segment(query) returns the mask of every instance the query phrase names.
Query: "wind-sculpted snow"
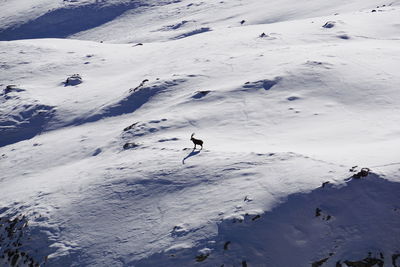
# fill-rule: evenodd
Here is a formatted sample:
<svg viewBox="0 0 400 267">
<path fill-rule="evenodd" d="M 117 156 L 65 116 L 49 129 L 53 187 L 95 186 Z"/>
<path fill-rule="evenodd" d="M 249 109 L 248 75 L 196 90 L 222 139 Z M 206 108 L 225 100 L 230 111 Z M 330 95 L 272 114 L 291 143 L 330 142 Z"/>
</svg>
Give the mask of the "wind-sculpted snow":
<svg viewBox="0 0 400 267">
<path fill-rule="evenodd" d="M 309 170 L 320 171 L 329 168 L 333 171 L 338 171 L 337 166 L 305 158 L 300 155 L 290 154 L 224 154 L 205 150 L 187 159 L 184 165 L 180 161 L 189 155 L 191 150 L 161 150 L 148 146 L 120 152 L 118 157 L 105 166 L 99 166 L 83 176 L 80 172 L 81 168 L 77 166 L 75 174 L 70 173 L 71 177 L 77 175 L 83 179 L 94 179 L 98 182 L 79 189 L 67 185 L 62 193 L 68 195 L 69 203 L 68 207 L 58 209 L 56 216 L 49 221 L 56 221 L 64 226 L 59 239 L 76 244 L 63 256 L 50 258 L 48 263 L 56 265 L 65 261 L 68 257 L 82 265 L 95 265 L 108 266 L 118 264 L 122 258 L 124 266 L 135 266 L 137 260 L 173 246 L 178 246 L 181 242 L 193 245 L 211 233 L 216 234 L 216 223 L 227 216 L 249 212 L 259 211 L 265 201 L 274 202 L 285 195 L 284 190 L 295 192 L 300 188 L 312 188 L 319 185 L 321 179 L 312 175 L 307 182 L 296 178 L 310 176 Z M 281 170 L 280 174 L 272 174 L 266 179 L 263 174 L 271 167 Z M 310 167 L 294 169 L 300 164 Z M 162 159 L 157 156 L 161 151 L 164 155 Z M 330 180 L 331 174 L 326 174 L 325 178 Z M 102 252 L 111 256 L 103 257 Z M 246 197 L 252 201 L 244 202 Z M 286 169 L 291 165 L 293 169 Z M 80 256 L 74 255 L 78 251 Z M 119 255 L 117 258 L 110 255 Z"/>
<path fill-rule="evenodd" d="M 243 91 L 251 91 L 251 89 L 257 89 L 255 90 L 262 88 L 266 90 L 269 90 L 280 82 L 282 79 L 281 77 L 277 77 L 269 81 L 268 79 L 254 82 L 246 82 L 244 86 L 243 84 Z"/>
<path fill-rule="evenodd" d="M 46 217 L 41 217 L 45 214 L 32 213 L 24 214 L 25 207 L 19 203 L 14 203 L 13 207 L 0 207 L 0 266 L 27 266 L 44 266 L 49 258 L 47 257 L 57 249 L 51 248 L 52 242 L 50 241 L 51 235 L 50 233 L 54 231 L 54 227 L 41 225 L 41 222 L 46 221 Z"/>
<path fill-rule="evenodd" d="M 57 8 L 51 9 L 39 16 L 28 21 L 24 21 L 19 25 L 13 25 L 6 28 L 0 29 L 0 40 L 12 40 L 38 38 L 64 38 L 79 32 L 95 28 L 113 20 L 128 10 L 134 10 L 143 7 L 151 6 L 152 4 L 163 5 L 167 4 L 171 1 L 160 1 L 156 2 L 139 0 L 125 1 L 99 1 L 64 1 L 62 5 Z"/>
<path fill-rule="evenodd" d="M 139 1 L 132 2 L 134 3 L 108 6 L 101 6 L 97 4 L 91 4 L 80 6 L 68 6 L 52 10 L 39 17 L 18 26 L 6 29 L 0 30 L 0 40 L 13 40 L 20 39 L 43 38 L 63 38 L 78 32 L 90 29 L 101 25 L 117 17 L 127 10 L 145 5 Z"/>
<path fill-rule="evenodd" d="M 41 133 L 45 129 L 47 124 L 54 115 L 55 111 L 54 107 L 42 104 L 35 100 L 29 98 L 23 89 L 15 88 L 7 90 L 8 86 L 1 95 L 0 93 L 0 108 L 2 111 L 0 114 L 0 147 L 24 140 L 32 138 L 36 135 Z"/>
<path fill-rule="evenodd" d="M 180 39 L 188 37 L 199 34 L 211 31 L 211 29 L 207 27 L 202 27 L 204 28 L 196 29 L 195 30 L 185 33 L 184 33 L 174 38 L 176 39 Z"/>
<path fill-rule="evenodd" d="M 258 214 L 238 211 L 236 215 L 225 219 L 218 224 L 218 233 L 214 237 L 204 240 L 192 248 L 184 250 L 184 246 L 177 245 L 168 249 L 163 253 L 154 255 L 147 259 L 137 262 L 134 266 L 268 266 L 272 267 L 289 266 L 375 266 L 375 264 L 369 265 L 350 265 L 350 262 L 362 262 L 364 258 L 369 258 L 371 262 L 378 262 L 377 266 L 397 266 L 391 261 L 400 251 L 400 197 L 398 193 L 400 189 L 400 183 L 394 183 L 372 174 L 362 179 L 352 179 L 345 184 L 337 185 L 326 185 L 307 193 L 301 193 L 290 195 L 269 212 Z M 244 198 L 243 205 L 253 200 L 249 198 Z M 183 232 L 183 228 L 179 225 L 175 232 Z M 178 245 L 180 235 L 173 235 Z"/>
<path fill-rule="evenodd" d="M 186 81 L 183 79 L 174 79 L 176 80 L 160 82 L 150 86 L 144 86 L 144 84 L 135 88 L 130 89 L 124 96 L 95 110 L 93 115 L 87 117 L 82 119 L 78 119 L 73 122 L 73 124 L 80 124 L 88 122 L 93 122 L 105 118 L 118 116 L 134 112 L 156 95 L 171 89 Z"/>
<path fill-rule="evenodd" d="M 306 1 L 284 0 L 181 1 L 177 0 L 74 0 L 62 1 L 40 0 L 0 0 L 0 40 L 0 51 L 0 173 L 0 266 L 19 265 L 39 263 L 44 266 L 107 266 L 328 267 L 400 267 L 399 197 L 400 93 L 399 1 L 357 0 Z M 40 39 L 45 36 L 67 39 Z"/>
</svg>

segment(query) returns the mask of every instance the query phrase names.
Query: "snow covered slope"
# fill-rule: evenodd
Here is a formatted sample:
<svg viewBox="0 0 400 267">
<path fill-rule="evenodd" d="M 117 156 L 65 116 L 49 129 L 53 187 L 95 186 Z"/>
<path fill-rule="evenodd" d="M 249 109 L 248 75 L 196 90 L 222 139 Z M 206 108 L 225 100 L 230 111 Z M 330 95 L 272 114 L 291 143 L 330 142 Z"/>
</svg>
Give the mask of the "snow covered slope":
<svg viewBox="0 0 400 267">
<path fill-rule="evenodd" d="M 399 146 L 400 66 L 400 1 L 295 1 L 291 0 L 257 1 L 44 1 L 1 1 L 0 24 L 0 148 L 0 263 L 6 266 L 37 264 L 45 266 L 278 266 L 400 266 Z M 204 141 L 204 150 L 192 150 L 190 134 Z M 351 179 L 364 166 L 372 171 L 359 179 Z"/>
</svg>

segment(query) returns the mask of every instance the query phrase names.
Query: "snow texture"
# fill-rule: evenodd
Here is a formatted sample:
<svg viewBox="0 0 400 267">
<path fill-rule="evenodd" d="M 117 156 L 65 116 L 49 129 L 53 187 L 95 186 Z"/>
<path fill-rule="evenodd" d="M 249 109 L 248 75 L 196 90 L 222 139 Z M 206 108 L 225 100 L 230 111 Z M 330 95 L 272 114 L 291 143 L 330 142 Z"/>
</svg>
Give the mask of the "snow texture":
<svg viewBox="0 0 400 267">
<path fill-rule="evenodd" d="M 287 0 L 260 1 L 117 0 L 0 0 L 0 266 L 168 266 L 353 267 L 400 267 L 400 124 L 400 72 L 400 1 L 362 0 L 301 1 Z M 194 149 L 190 136 L 203 141 L 204 147 Z"/>
</svg>

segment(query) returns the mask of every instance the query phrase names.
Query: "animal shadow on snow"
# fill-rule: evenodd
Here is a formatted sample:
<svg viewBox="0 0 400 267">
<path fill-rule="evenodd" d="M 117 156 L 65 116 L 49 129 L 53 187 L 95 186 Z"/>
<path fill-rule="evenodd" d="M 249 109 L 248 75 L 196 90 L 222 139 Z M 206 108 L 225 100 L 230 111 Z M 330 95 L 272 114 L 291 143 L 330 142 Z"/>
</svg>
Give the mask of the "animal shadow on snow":
<svg viewBox="0 0 400 267">
<path fill-rule="evenodd" d="M 185 164 L 185 161 L 191 157 L 198 155 L 201 151 L 202 150 L 197 150 L 197 152 L 194 148 L 184 159 L 183 157 L 182 164 Z"/>
</svg>

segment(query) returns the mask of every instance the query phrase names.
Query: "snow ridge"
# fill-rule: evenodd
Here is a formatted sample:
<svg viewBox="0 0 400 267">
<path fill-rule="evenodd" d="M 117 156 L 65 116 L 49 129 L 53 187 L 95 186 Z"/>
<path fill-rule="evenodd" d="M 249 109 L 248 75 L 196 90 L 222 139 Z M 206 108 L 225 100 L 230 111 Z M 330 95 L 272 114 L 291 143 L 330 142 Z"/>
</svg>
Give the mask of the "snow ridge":
<svg viewBox="0 0 400 267">
<path fill-rule="evenodd" d="M 275 0 L 266 2 L 256 0 L 206 1 L 78 0 L 59 1 L 39 0 L 0 0 L 0 266 L 202 266 L 319 267 L 400 266 L 399 143 L 400 96 L 398 92 L 400 59 L 399 33 L 400 1 L 356 0 L 311 1 Z M 193 150 L 192 133 L 204 143 Z"/>
</svg>

